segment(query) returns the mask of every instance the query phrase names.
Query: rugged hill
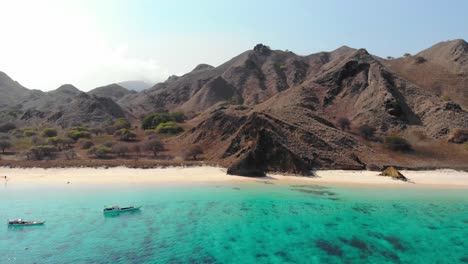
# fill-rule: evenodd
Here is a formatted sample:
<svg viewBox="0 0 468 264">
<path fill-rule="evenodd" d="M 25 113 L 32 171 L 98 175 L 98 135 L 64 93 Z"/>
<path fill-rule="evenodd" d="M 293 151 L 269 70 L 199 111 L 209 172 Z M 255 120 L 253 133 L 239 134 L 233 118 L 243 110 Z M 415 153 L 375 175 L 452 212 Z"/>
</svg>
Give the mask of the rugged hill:
<svg viewBox="0 0 468 264">
<path fill-rule="evenodd" d="M 413 56 L 405 57 L 397 59 L 384 61 L 384 64 L 399 75 L 421 87 L 428 89 L 434 94 L 447 100 L 452 100 L 461 105 L 466 111 L 468 107 L 468 44 L 463 40 L 455 40 L 453 41 L 441 42 Z"/>
<path fill-rule="evenodd" d="M 266 46 L 259 44 L 253 50 L 244 52 L 218 67 L 202 64 L 189 73 L 179 77 L 173 75 L 168 80 L 138 94 L 127 98 L 119 102 L 129 111 L 136 113 L 141 112 L 171 110 L 181 110 L 187 112 L 200 112 L 219 102 L 229 102 L 234 104 L 253 105 L 263 102 L 272 96 L 291 87 L 298 85 L 315 74 L 325 65 L 332 64 L 353 50 L 346 47 L 341 48 L 333 52 L 325 52 L 305 57 L 289 52 L 277 50 L 271 50 Z"/>
<path fill-rule="evenodd" d="M 217 67 L 201 64 L 183 76 L 173 76 L 149 89 L 137 93 L 131 92 L 116 84 L 98 88 L 85 94 L 69 84 L 49 93 L 28 90 L 6 77 L 3 87 L 13 87 L 9 92 L 17 100 L 4 107 L 0 118 L 13 117 L 12 110 L 25 123 L 48 122 L 63 126 L 70 126 L 78 124 L 96 124 L 111 118 L 126 116 L 134 118 L 157 112 L 182 111 L 192 118 L 184 126 L 188 131 L 179 137 L 166 140 L 172 146 L 203 145 L 207 160 L 229 167 L 229 173 L 244 175 L 262 175 L 266 170 L 307 174 L 311 169 L 322 168 L 361 169 L 366 167 L 401 164 L 392 153 L 385 153 L 380 142 L 389 135 L 411 136 L 416 131 L 420 137 L 428 139 L 423 143 L 446 142 L 450 133 L 458 129 L 468 129 L 468 114 L 466 110 L 467 77 L 466 42 L 458 40 L 438 44 L 416 55 L 393 60 L 385 60 L 370 54 L 364 49 L 354 49 L 344 46 L 331 52 L 322 52 L 306 56 L 301 56 L 288 51 L 272 50 L 267 46 L 260 44 Z M 364 140 L 359 134 L 359 128 L 362 124 L 376 128 L 376 136 L 373 142 Z M 352 129 L 344 131 L 335 126 L 339 118 L 347 118 L 352 123 Z M 417 162 L 405 161 L 407 165 L 417 166 L 428 157 L 418 153 Z M 466 152 L 449 153 L 457 160 L 467 160 Z M 438 157 L 437 153 L 429 158 Z"/>
<path fill-rule="evenodd" d="M 13 80 L 5 73 L 0 71 L 0 109 L 13 106 L 20 103 L 24 99 L 29 97 L 32 92 L 17 82 Z"/>
<path fill-rule="evenodd" d="M 136 80 L 134 81 L 127 81 L 116 83 L 119 85 L 129 90 L 140 92 L 149 88 L 151 88 L 152 85 L 144 81 L 140 81 Z"/>
<path fill-rule="evenodd" d="M 88 94 L 93 95 L 100 97 L 110 98 L 116 101 L 117 101 L 127 95 L 136 93 L 135 91 L 131 91 L 117 84 L 112 84 L 105 86 L 96 88 L 88 92 Z"/>
<path fill-rule="evenodd" d="M 88 95 L 82 92 L 72 85 L 68 84 L 63 85 L 55 90 L 48 92 L 44 92 L 37 90 L 30 90 L 22 86 L 18 83 L 12 80 L 6 74 L 2 73 L 0 77 L 0 92 L 2 92 L 1 100 L 5 102 L 0 108 L 0 123 L 9 122 L 15 122 L 19 124 L 30 125 L 40 125 L 47 124 L 65 127 L 81 124 L 97 124 L 106 120 L 125 116 L 125 113 L 120 106 L 112 100 L 112 96 L 119 97 L 119 93 L 113 91 L 121 89 L 115 86 L 99 88 L 92 90 L 97 94 L 110 96 L 102 97 L 94 95 Z M 133 93 L 119 86 L 122 89 L 128 94 Z"/>
<path fill-rule="evenodd" d="M 379 135 L 401 134 L 413 127 L 419 129 L 432 138 L 443 138 L 456 128 L 468 128 L 468 113 L 455 103 L 444 101 L 429 91 L 397 75 L 364 49 L 353 52 L 344 58 L 340 57 L 339 61 L 327 61 L 299 85 L 278 93 L 267 100 L 253 107 L 223 105 L 198 118 L 200 122 L 182 137 L 187 143 L 206 145 L 210 159 L 218 160 L 226 166 L 230 166 L 230 173 L 245 175 L 257 175 L 266 170 L 292 172 L 301 174 L 313 168 L 362 168 L 370 164 L 381 164 L 368 154 L 374 151 L 361 140 L 348 132 L 341 131 L 335 127 L 336 119 L 342 117 L 349 118 L 355 127 L 366 124 L 376 128 Z"/>
</svg>

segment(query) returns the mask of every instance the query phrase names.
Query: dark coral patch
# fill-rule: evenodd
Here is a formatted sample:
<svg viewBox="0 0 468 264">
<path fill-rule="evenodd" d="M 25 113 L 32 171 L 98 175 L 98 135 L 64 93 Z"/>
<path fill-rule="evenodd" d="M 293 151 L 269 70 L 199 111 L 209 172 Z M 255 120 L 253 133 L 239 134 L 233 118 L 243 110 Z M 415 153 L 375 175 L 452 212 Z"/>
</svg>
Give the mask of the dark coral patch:
<svg viewBox="0 0 468 264">
<path fill-rule="evenodd" d="M 341 257 L 343 255 L 343 251 L 340 247 L 329 242 L 324 240 L 319 240 L 315 242 L 316 247 L 317 247 L 328 254 L 328 255 Z"/>
</svg>

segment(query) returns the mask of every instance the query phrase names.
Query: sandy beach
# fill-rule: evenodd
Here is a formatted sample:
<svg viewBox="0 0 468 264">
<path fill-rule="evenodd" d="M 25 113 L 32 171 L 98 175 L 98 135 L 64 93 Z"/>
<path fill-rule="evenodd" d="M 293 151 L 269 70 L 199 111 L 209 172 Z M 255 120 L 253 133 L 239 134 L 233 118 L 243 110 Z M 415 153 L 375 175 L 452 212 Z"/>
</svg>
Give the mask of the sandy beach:
<svg viewBox="0 0 468 264">
<path fill-rule="evenodd" d="M 34 168 L 0 168 L 0 177 L 7 176 L 8 183 L 24 183 L 45 184 L 49 183 L 92 184 L 110 184 L 114 183 L 127 184 L 156 184 L 160 183 L 222 182 L 256 181 L 263 180 L 279 183 L 284 182 L 302 182 L 327 184 L 364 185 L 387 186 L 391 185 L 413 187 L 451 187 L 468 188 L 468 172 L 457 171 L 448 169 L 427 171 L 400 171 L 412 182 L 405 182 L 393 179 L 389 177 L 378 176 L 379 172 L 367 171 L 324 170 L 315 172 L 316 177 L 302 177 L 285 175 L 271 174 L 264 178 L 253 178 L 227 175 L 225 169 L 216 167 L 202 166 L 204 167 L 175 167 L 148 169 L 136 169 L 123 167 L 107 168 L 54 168 L 50 169 Z"/>
</svg>

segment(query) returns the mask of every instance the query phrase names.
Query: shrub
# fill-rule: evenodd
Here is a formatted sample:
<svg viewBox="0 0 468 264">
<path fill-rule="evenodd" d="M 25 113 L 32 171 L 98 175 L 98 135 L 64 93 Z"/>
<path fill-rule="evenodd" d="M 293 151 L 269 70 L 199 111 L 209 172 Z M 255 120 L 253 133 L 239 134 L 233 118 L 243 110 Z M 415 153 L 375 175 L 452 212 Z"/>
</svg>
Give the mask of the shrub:
<svg viewBox="0 0 468 264">
<path fill-rule="evenodd" d="M 183 128 L 177 125 L 175 122 L 171 121 L 169 122 L 162 123 L 157 126 L 156 130 L 158 133 L 171 134 L 177 134 L 183 131 Z"/>
<path fill-rule="evenodd" d="M 412 55 L 410 53 L 406 53 L 402 56 L 406 57 L 410 57 Z"/>
<path fill-rule="evenodd" d="M 186 118 L 184 114 L 185 113 L 179 112 L 172 112 L 169 114 L 172 121 L 179 123 L 184 122 Z"/>
<path fill-rule="evenodd" d="M 145 144 L 145 149 L 152 152 L 154 157 L 158 157 L 156 156 L 162 151 L 164 151 L 164 146 L 162 142 L 158 139 L 154 139 Z"/>
<path fill-rule="evenodd" d="M 450 101 L 450 97 L 446 95 L 442 95 L 441 97 L 440 95 L 440 99 L 444 101 Z"/>
<path fill-rule="evenodd" d="M 8 132 L 12 130 L 16 129 L 16 125 L 12 123 L 8 122 L 8 123 L 1 124 L 0 127 L 0 132 Z"/>
<path fill-rule="evenodd" d="M 348 118 L 344 117 L 340 118 L 339 118 L 337 122 L 338 126 L 344 131 L 345 130 L 350 130 L 350 125 L 351 123 Z"/>
<path fill-rule="evenodd" d="M 79 144 L 81 149 L 89 149 L 94 146 L 94 144 L 91 140 L 85 139 L 84 140 L 80 140 Z"/>
<path fill-rule="evenodd" d="M 50 145 L 37 145 L 39 146 L 34 146 L 30 148 L 29 152 L 27 153 L 28 159 L 30 159 L 41 160 L 47 157 L 51 158 L 54 152 L 58 151 L 57 150 L 54 146 Z"/>
<path fill-rule="evenodd" d="M 61 150 L 64 144 L 64 140 L 60 137 L 54 136 L 55 137 L 51 137 L 47 138 L 46 143 L 47 143 L 56 147 L 60 150 Z"/>
<path fill-rule="evenodd" d="M 46 138 L 53 137 L 54 137 L 58 135 L 58 133 L 56 129 L 52 128 L 45 128 L 44 130 L 43 128 L 42 134 L 41 132 L 42 137 L 48 137 Z"/>
<path fill-rule="evenodd" d="M 372 138 L 375 134 L 376 130 L 375 128 L 368 125 L 363 125 L 359 127 L 359 133 L 364 139 L 368 140 Z"/>
<path fill-rule="evenodd" d="M 171 121 L 179 123 L 183 122 L 186 118 L 184 114 L 180 112 L 174 112 L 170 113 L 157 113 L 146 116 L 142 121 L 142 128 L 145 130 L 152 129 L 156 128 L 159 124 L 169 122 Z"/>
<path fill-rule="evenodd" d="M 407 140 L 401 137 L 395 136 L 389 136 L 385 138 L 384 143 L 384 147 L 392 151 L 399 151 L 403 152 L 410 151 L 412 150 L 411 146 Z"/>
<path fill-rule="evenodd" d="M 132 131 L 131 130 L 126 128 L 121 128 L 123 129 L 118 130 L 114 133 L 114 137 L 115 136 L 119 137 L 119 140 L 122 141 L 131 141 L 135 140 L 137 135 Z"/>
<path fill-rule="evenodd" d="M 112 141 L 109 141 L 102 144 L 102 145 L 107 147 L 112 148 L 116 143 Z"/>
<path fill-rule="evenodd" d="M 112 153 L 112 149 L 109 147 L 107 147 L 102 145 L 100 146 L 95 146 L 91 148 L 88 150 L 88 154 L 93 155 L 97 158 L 101 159 L 106 158 L 107 158 L 110 153 Z"/>
<path fill-rule="evenodd" d="M 0 140 L 10 140 L 10 136 L 7 134 L 2 134 L 4 133 L 0 134 Z"/>
<path fill-rule="evenodd" d="M 420 64 L 424 63 L 425 61 L 426 63 L 426 59 L 424 57 L 418 56 L 415 58 L 415 63 Z"/>
<path fill-rule="evenodd" d="M 35 136 L 37 134 L 35 130 L 31 129 L 24 129 L 23 132 L 24 136 L 29 137 Z"/>
<path fill-rule="evenodd" d="M 0 140 L 0 149 L 2 150 L 2 154 L 3 152 L 4 154 L 6 149 L 10 149 L 12 146 L 11 142 L 7 140 Z"/>
<path fill-rule="evenodd" d="M 453 143 L 462 144 L 468 141 L 468 129 L 455 129 L 451 134 L 449 137 L 449 142 Z"/>
<path fill-rule="evenodd" d="M 114 131 L 117 130 L 124 129 L 122 128 L 129 129 L 131 128 L 131 124 L 128 119 L 124 118 L 118 118 L 114 123 Z"/>
<path fill-rule="evenodd" d="M 73 129 L 69 131 L 67 135 L 68 137 L 76 141 L 82 138 L 90 138 L 91 136 L 90 132 L 89 132 L 86 130 L 79 130 Z"/>
<path fill-rule="evenodd" d="M 185 154 L 185 158 L 188 159 L 192 158 L 193 160 L 197 160 L 197 156 L 202 154 L 204 153 L 202 147 L 198 145 L 193 145 L 187 150 Z"/>
</svg>

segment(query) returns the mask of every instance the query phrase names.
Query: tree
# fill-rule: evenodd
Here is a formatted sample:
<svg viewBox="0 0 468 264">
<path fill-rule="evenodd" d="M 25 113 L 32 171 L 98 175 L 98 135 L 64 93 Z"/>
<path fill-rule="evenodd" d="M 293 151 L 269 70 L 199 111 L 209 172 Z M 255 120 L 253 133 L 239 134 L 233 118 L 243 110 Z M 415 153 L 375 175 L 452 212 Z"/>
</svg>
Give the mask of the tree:
<svg viewBox="0 0 468 264">
<path fill-rule="evenodd" d="M 406 57 L 410 57 L 412 55 L 410 53 L 406 53 L 402 56 Z"/>
<path fill-rule="evenodd" d="M 69 131 L 67 135 L 70 138 L 76 141 L 82 138 L 89 138 L 92 136 L 87 128 L 78 126 L 79 127 L 72 127 Z"/>
<path fill-rule="evenodd" d="M 340 117 L 342 118 L 339 118 L 337 122 L 339 127 L 342 128 L 340 129 L 344 131 L 346 130 L 350 130 L 350 125 L 351 123 L 348 118 L 344 117 Z"/>
<path fill-rule="evenodd" d="M 146 144 L 145 145 L 145 149 L 152 152 L 154 157 L 157 157 L 160 152 L 163 151 L 164 151 L 164 147 L 163 143 L 159 140 L 160 139 L 154 138 Z"/>
<path fill-rule="evenodd" d="M 53 145 L 59 149 L 60 152 L 61 150 L 64 145 L 64 141 L 61 137 L 53 136 L 55 137 L 51 137 L 47 138 L 46 142 L 52 145 Z"/>
<path fill-rule="evenodd" d="M 412 149 L 411 145 L 409 143 L 406 139 L 396 136 L 389 136 L 385 138 L 384 143 L 384 147 L 390 150 L 395 151 L 399 151 L 404 152 L 411 151 Z"/>
<path fill-rule="evenodd" d="M 12 123 L 8 122 L 8 123 L 1 124 L 0 127 L 0 132 L 8 132 L 14 129 L 16 129 L 16 125 Z"/>
<path fill-rule="evenodd" d="M 41 160 L 45 158 L 46 157 L 52 157 L 53 152 L 56 152 L 57 150 L 58 149 L 51 145 L 37 145 L 39 146 L 34 146 L 30 148 L 30 153 L 29 151 L 28 158 L 30 154 L 32 158 L 36 160 Z"/>
<path fill-rule="evenodd" d="M 131 148 L 131 151 L 135 153 L 137 157 L 138 156 L 139 156 L 141 152 L 142 148 L 140 144 L 133 144 Z"/>
<path fill-rule="evenodd" d="M 58 134 L 57 130 L 53 128 L 44 128 L 41 134 L 43 137 L 47 137 L 48 138 L 57 136 Z"/>
<path fill-rule="evenodd" d="M 177 133 L 183 132 L 183 128 L 177 125 L 175 122 L 171 121 L 169 122 L 161 123 L 157 126 L 156 130 L 158 133 L 169 134 L 179 134 Z"/>
<path fill-rule="evenodd" d="M 4 154 L 6 149 L 10 149 L 12 146 L 12 145 L 9 141 L 5 140 L 1 140 L 0 143 L 0 149 L 2 150 L 2 154 L 3 152 Z"/>
<path fill-rule="evenodd" d="M 88 150 L 88 154 L 93 155 L 97 158 L 101 159 L 109 157 L 108 156 L 108 154 L 112 153 L 112 149 L 108 147 L 104 146 L 100 145 L 102 146 L 95 146 L 91 148 Z"/>
<path fill-rule="evenodd" d="M 260 43 L 255 46 L 253 50 L 258 53 L 259 53 L 263 55 L 269 55 L 271 52 L 271 50 L 269 46 L 264 45 Z"/>
<path fill-rule="evenodd" d="M 89 149 L 94 146 L 94 144 L 91 140 L 87 139 L 83 139 L 85 140 L 80 140 L 79 144 L 80 144 L 81 149 Z"/>
<path fill-rule="evenodd" d="M 32 129 L 24 129 L 23 131 L 23 135 L 26 137 L 31 137 L 36 135 L 37 134 L 36 131 L 35 131 Z"/>
<path fill-rule="evenodd" d="M 202 154 L 204 153 L 202 147 L 198 145 L 194 145 L 189 148 L 189 149 L 185 154 L 186 158 L 190 158 L 190 156 L 193 160 L 197 160 L 197 156 Z"/>
<path fill-rule="evenodd" d="M 72 160 L 76 158 L 77 156 L 76 152 L 74 151 L 76 150 L 71 149 L 66 151 L 65 150 L 64 155 L 67 160 Z"/>
<path fill-rule="evenodd" d="M 363 125 L 359 127 L 359 133 L 363 138 L 367 140 L 371 139 L 374 135 L 376 131 L 376 129 L 375 128 L 368 125 Z"/>
<path fill-rule="evenodd" d="M 114 123 L 114 131 L 117 130 L 124 129 L 122 128 L 129 129 L 131 128 L 131 124 L 128 119 L 124 118 L 118 118 Z"/>
<path fill-rule="evenodd" d="M 99 128 L 92 128 L 91 130 L 90 128 L 90 132 L 96 134 L 94 135 L 98 136 L 100 136 L 98 135 L 103 133 L 103 129 Z"/>
<path fill-rule="evenodd" d="M 120 141 L 131 141 L 135 140 L 137 136 L 134 132 L 129 129 L 125 128 L 122 128 L 114 133 L 114 136 L 118 136 Z"/>
</svg>

